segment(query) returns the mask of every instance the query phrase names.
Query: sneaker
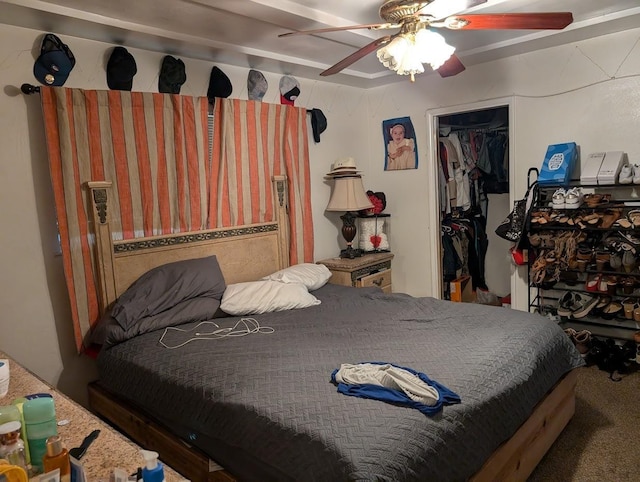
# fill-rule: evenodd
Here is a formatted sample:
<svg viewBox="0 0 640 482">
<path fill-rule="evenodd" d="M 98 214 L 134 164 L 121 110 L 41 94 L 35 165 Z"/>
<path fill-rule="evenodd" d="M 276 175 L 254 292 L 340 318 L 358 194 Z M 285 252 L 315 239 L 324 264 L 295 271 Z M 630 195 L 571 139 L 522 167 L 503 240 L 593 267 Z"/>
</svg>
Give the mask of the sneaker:
<svg viewBox="0 0 640 482">
<path fill-rule="evenodd" d="M 553 194 L 552 199 L 552 207 L 556 209 L 564 209 L 566 205 L 566 193 L 565 189 L 561 188 L 560 188 Z"/>
<path fill-rule="evenodd" d="M 565 209 L 577 209 L 581 205 L 583 201 L 583 197 L 581 189 L 577 187 L 574 187 L 565 192 Z"/>
<path fill-rule="evenodd" d="M 633 164 L 632 168 L 633 174 L 633 184 L 640 184 L 640 165 L 638 164 Z"/>
<path fill-rule="evenodd" d="M 621 169 L 618 180 L 620 184 L 631 184 L 633 180 L 634 175 L 632 167 L 630 164 L 624 164 Z"/>
<path fill-rule="evenodd" d="M 587 295 L 583 293 L 575 293 L 575 299 L 574 308 L 571 312 L 571 316 L 574 318 L 582 318 L 588 314 L 596 305 L 598 301 L 598 298 Z"/>
</svg>

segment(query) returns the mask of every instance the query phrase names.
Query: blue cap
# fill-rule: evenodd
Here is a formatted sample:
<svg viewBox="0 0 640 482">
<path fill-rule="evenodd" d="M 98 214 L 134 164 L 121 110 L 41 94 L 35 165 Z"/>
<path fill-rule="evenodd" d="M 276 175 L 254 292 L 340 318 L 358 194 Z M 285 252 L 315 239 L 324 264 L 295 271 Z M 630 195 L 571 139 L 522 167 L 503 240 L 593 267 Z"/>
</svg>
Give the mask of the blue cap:
<svg viewBox="0 0 640 482">
<path fill-rule="evenodd" d="M 53 34 L 46 34 L 42 42 L 41 53 L 35 62 L 33 71 L 36 78 L 41 84 L 52 86 L 62 86 L 66 81 L 76 62 L 75 58 L 69 47 Z"/>
</svg>

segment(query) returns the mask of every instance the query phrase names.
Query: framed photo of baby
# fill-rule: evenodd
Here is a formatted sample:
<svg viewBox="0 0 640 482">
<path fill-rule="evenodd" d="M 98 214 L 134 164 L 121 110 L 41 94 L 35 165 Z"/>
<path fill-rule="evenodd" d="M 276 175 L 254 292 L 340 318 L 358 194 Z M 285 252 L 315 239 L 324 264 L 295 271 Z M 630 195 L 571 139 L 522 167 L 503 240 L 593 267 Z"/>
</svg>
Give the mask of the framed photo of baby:
<svg viewBox="0 0 640 482">
<path fill-rule="evenodd" d="M 385 170 L 394 170 L 417 169 L 418 161 L 415 133 L 410 117 L 403 117 L 383 121 L 383 131 L 385 146 Z"/>
</svg>

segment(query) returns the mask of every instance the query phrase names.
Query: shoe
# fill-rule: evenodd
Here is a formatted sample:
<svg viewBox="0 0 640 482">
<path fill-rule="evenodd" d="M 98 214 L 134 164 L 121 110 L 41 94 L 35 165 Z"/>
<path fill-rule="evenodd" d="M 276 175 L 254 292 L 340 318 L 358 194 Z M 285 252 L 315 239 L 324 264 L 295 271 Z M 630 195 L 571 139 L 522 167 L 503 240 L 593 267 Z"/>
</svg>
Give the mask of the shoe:
<svg viewBox="0 0 640 482">
<path fill-rule="evenodd" d="M 615 252 L 610 254 L 609 263 L 612 269 L 612 270 L 617 271 L 622 267 L 622 256 L 617 252 Z"/>
<path fill-rule="evenodd" d="M 583 358 L 585 358 L 589 352 L 591 347 L 591 333 L 587 330 L 582 330 L 574 334 L 573 339 L 576 347 L 580 353 Z"/>
<path fill-rule="evenodd" d="M 633 164 L 632 168 L 633 172 L 633 184 L 640 184 L 640 165 L 638 164 Z"/>
<path fill-rule="evenodd" d="M 583 201 L 583 197 L 581 189 L 577 187 L 574 187 L 565 192 L 565 209 L 575 209 L 579 208 Z"/>
<path fill-rule="evenodd" d="M 598 298 L 586 294 L 576 293 L 575 296 L 575 302 L 572 310 L 570 315 L 574 318 L 581 318 L 587 315 L 596 305 L 598 301 Z M 608 305 L 609 306 L 612 304 L 618 302 L 613 302 Z M 622 309 L 622 305 L 620 305 L 620 309 Z M 605 307 L 604 313 L 607 308 Z"/>
<path fill-rule="evenodd" d="M 578 293 L 571 291 L 566 291 L 561 297 L 558 302 L 557 315 L 567 317 L 571 316 L 574 309 L 577 309 L 576 301 L 576 297 Z"/>
<path fill-rule="evenodd" d="M 618 180 L 619 184 L 631 184 L 633 179 L 633 171 L 632 166 L 628 164 L 624 164 L 621 169 Z"/>
<path fill-rule="evenodd" d="M 606 295 L 602 295 L 598 297 L 598 300 L 595 306 L 592 310 L 592 314 L 597 315 L 601 314 L 602 310 L 611 303 L 612 299 L 610 296 Z"/>
<path fill-rule="evenodd" d="M 597 274 L 591 278 L 587 279 L 585 286 L 586 290 L 593 293 L 604 292 L 606 293 L 606 282 L 605 280 L 604 290 L 601 290 L 601 285 L 603 277 L 601 274 Z"/>
<path fill-rule="evenodd" d="M 623 293 L 627 295 L 629 295 L 633 293 L 635 288 L 635 278 L 630 276 L 628 277 L 623 277 L 620 283 L 622 285 Z"/>
<path fill-rule="evenodd" d="M 617 288 L 618 284 L 618 279 L 614 276 L 606 276 L 608 277 L 603 277 L 603 281 L 606 285 L 606 292 L 610 295 L 616 295 Z M 601 284 L 602 287 L 602 282 Z"/>
<path fill-rule="evenodd" d="M 629 250 L 630 251 L 625 251 L 622 257 L 622 264 L 625 272 L 627 273 L 631 273 L 635 267 L 636 265 L 635 255 Z"/>
<path fill-rule="evenodd" d="M 604 229 L 609 229 L 617 220 L 621 218 L 622 214 L 622 209 L 618 208 L 610 208 L 606 210 L 602 216 L 602 221 L 600 227 Z"/>
<path fill-rule="evenodd" d="M 616 220 L 613 224 L 613 227 L 620 227 L 626 229 L 632 228 L 633 224 L 625 217 L 621 217 L 621 218 Z"/>
<path fill-rule="evenodd" d="M 599 250 L 595 252 L 596 268 L 599 271 L 604 271 L 608 264 L 610 260 L 610 253 L 606 251 L 601 251 Z"/>
<path fill-rule="evenodd" d="M 566 206 L 566 196 L 567 192 L 563 188 L 559 188 L 552 196 L 552 207 L 555 209 L 564 209 Z"/>
<path fill-rule="evenodd" d="M 622 301 L 623 308 L 625 319 L 631 320 L 633 319 L 633 315 L 635 304 L 635 299 L 627 298 Z"/>
<path fill-rule="evenodd" d="M 601 314 L 601 317 L 608 320 L 612 319 L 618 316 L 622 312 L 623 314 L 623 307 L 621 303 L 617 301 L 613 301 L 604 308 Z"/>
<path fill-rule="evenodd" d="M 627 216 L 629 220 L 632 224 L 634 228 L 636 228 L 640 227 L 640 210 L 637 209 L 633 209 L 627 213 Z"/>
</svg>

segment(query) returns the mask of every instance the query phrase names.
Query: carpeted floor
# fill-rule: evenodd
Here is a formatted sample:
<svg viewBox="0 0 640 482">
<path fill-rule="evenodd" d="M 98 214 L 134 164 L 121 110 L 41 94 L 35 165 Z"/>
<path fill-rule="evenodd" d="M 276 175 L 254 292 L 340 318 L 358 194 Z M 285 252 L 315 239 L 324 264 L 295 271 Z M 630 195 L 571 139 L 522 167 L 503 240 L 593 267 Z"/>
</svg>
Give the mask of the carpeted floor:
<svg viewBox="0 0 640 482">
<path fill-rule="evenodd" d="M 620 382 L 611 381 L 607 372 L 600 371 L 596 366 L 578 369 L 576 411 L 573 418 L 530 477 L 529 482 L 569 481 L 582 482 L 605 482 L 640 481 L 640 370 L 623 376 Z"/>
</svg>

